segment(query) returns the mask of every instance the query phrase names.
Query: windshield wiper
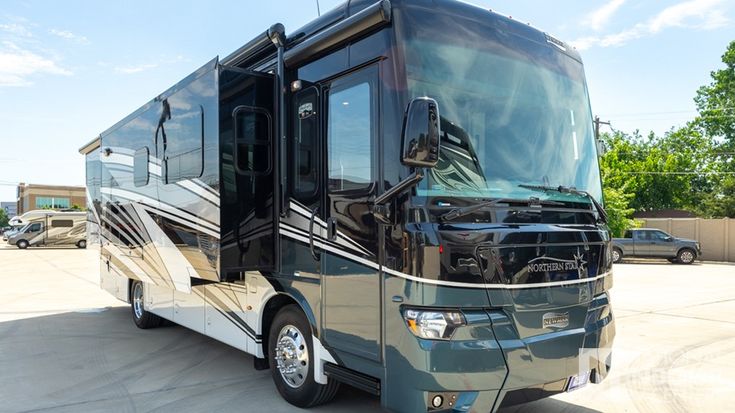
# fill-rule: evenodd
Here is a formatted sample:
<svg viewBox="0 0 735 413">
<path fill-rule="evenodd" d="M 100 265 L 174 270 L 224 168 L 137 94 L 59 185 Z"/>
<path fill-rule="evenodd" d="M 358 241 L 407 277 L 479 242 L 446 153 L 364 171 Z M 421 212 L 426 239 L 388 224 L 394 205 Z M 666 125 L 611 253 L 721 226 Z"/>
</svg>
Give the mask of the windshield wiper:
<svg viewBox="0 0 735 413">
<path fill-rule="evenodd" d="M 482 209 L 494 206 L 500 203 L 524 203 L 533 206 L 539 207 L 542 205 L 565 205 L 562 203 L 548 200 L 542 201 L 535 197 L 531 197 L 527 199 L 518 199 L 500 198 L 464 207 L 455 208 L 444 214 L 439 217 L 442 221 L 449 221 L 472 213 Z"/>
<path fill-rule="evenodd" d="M 601 222 L 607 224 L 608 220 L 608 217 L 606 212 L 600 203 L 590 194 L 586 191 L 578 190 L 574 187 L 558 186 L 558 187 L 539 185 L 529 185 L 521 184 L 517 186 L 527 189 L 546 192 L 550 192 L 555 191 L 561 193 L 565 193 L 572 194 L 588 198 L 591 202 L 592 206 L 591 210 L 597 212 Z"/>
</svg>

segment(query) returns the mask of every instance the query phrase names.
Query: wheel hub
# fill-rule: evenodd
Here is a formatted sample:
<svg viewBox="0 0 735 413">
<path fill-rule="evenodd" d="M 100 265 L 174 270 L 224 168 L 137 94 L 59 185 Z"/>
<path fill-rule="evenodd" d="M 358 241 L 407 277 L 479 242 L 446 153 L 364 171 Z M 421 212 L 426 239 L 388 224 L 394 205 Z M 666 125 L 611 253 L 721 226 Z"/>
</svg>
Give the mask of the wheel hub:
<svg viewBox="0 0 735 413">
<path fill-rule="evenodd" d="M 693 255 L 691 252 L 687 251 L 686 251 L 681 254 L 681 260 L 686 263 L 691 262 L 693 259 Z"/>
<path fill-rule="evenodd" d="M 141 283 L 136 283 L 133 292 L 133 306 L 136 319 L 140 319 L 143 315 L 143 291 Z"/>
<path fill-rule="evenodd" d="M 308 348 L 304 336 L 295 326 L 287 325 L 282 328 L 278 336 L 275 349 L 275 358 L 278 370 L 286 384 L 293 388 L 298 388 L 304 383 L 308 375 L 309 363 L 309 359 Z"/>
</svg>

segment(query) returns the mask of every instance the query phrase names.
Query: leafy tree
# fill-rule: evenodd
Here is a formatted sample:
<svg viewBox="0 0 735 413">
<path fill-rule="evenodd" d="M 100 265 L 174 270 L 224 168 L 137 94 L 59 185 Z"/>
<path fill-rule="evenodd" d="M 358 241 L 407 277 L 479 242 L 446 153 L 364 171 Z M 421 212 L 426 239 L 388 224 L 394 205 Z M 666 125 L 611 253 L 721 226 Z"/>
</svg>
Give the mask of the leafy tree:
<svg viewBox="0 0 735 413">
<path fill-rule="evenodd" d="M 602 156 L 600 163 L 604 188 L 614 188 L 634 195 L 629 201 L 629 207 L 639 211 L 673 208 L 682 209 L 692 209 L 699 204 L 704 196 L 711 191 L 712 185 L 708 179 L 708 171 L 714 167 L 711 161 L 714 144 L 713 139 L 707 137 L 695 126 L 689 125 L 678 130 L 673 130 L 660 137 L 652 133 L 645 138 L 637 132 L 631 135 L 618 132 L 611 134 L 603 134 L 602 138 L 610 150 Z"/>
<path fill-rule="evenodd" d="M 604 187 L 605 208 L 608 215 L 608 225 L 613 237 L 622 237 L 625 230 L 632 228 L 637 226 L 635 221 L 631 217 L 635 209 L 629 207 L 629 202 L 634 196 L 634 194 L 625 193 L 622 189 Z"/>
<path fill-rule="evenodd" d="M 728 217 L 735 217 L 735 176 L 730 175 L 723 178 L 717 185 L 717 191 L 711 193 L 703 199 L 702 204 L 696 209 L 699 215 L 715 218 Z"/>
<path fill-rule="evenodd" d="M 0 208 L 0 228 L 8 226 L 9 218 L 5 210 Z"/>
<path fill-rule="evenodd" d="M 709 135 L 723 138 L 730 149 L 735 148 L 735 41 L 732 40 L 722 58 L 725 68 L 711 72 L 712 82 L 708 85 L 700 87 L 694 100 L 698 108 L 699 116 L 698 120 Z"/>
</svg>

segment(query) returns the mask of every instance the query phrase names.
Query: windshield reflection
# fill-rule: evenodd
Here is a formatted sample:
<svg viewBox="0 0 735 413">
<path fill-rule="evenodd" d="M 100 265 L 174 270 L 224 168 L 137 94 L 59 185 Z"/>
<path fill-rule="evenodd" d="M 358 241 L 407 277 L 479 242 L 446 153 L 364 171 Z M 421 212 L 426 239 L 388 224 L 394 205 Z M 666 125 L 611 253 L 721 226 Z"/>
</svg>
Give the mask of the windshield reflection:
<svg viewBox="0 0 735 413">
<path fill-rule="evenodd" d="M 520 54 L 500 53 L 497 44 L 492 51 L 487 46 L 474 48 L 472 40 L 464 39 L 455 43 L 437 42 L 417 38 L 409 41 L 406 47 L 408 85 L 411 96 L 430 96 L 438 101 L 441 115 L 442 147 L 437 167 L 427 172 L 427 177 L 419 188 L 418 195 L 487 198 L 514 198 L 540 195 L 517 185 L 522 184 L 575 187 L 590 192 L 597 200 L 601 199 L 600 178 L 592 130 L 592 122 L 581 64 L 574 61 L 563 66 L 574 70 L 551 69 Z M 541 195 L 545 199 L 570 199 L 559 194 L 550 193 Z M 589 202 L 581 197 L 576 202 Z M 483 41 L 479 32 L 476 41 Z"/>
</svg>

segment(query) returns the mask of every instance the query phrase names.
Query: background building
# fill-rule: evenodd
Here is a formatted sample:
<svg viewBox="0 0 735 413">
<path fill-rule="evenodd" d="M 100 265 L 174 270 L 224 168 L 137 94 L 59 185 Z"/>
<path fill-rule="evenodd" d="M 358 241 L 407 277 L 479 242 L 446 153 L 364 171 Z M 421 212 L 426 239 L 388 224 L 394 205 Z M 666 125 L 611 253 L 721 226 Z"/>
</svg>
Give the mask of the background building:
<svg viewBox="0 0 735 413">
<path fill-rule="evenodd" d="M 70 208 L 75 205 L 81 208 L 86 208 L 86 192 L 85 187 L 66 186 L 41 185 L 20 183 L 17 192 L 18 199 L 17 204 L 17 214 L 20 215 L 30 210 L 47 208 L 56 209 L 61 209 Z"/>
<path fill-rule="evenodd" d="M 17 215 L 17 203 L 15 202 L 0 202 L 0 209 L 3 209 L 8 217 L 9 218 L 11 218 Z"/>
</svg>

